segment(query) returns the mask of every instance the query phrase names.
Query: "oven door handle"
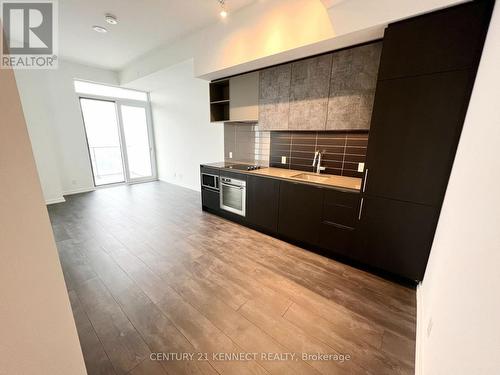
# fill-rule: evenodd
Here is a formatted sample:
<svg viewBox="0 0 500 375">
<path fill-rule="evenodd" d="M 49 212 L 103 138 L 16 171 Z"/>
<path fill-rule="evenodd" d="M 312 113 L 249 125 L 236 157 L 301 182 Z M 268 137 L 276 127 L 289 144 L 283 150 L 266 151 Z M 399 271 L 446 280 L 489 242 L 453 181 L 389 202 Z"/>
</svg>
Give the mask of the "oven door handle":
<svg viewBox="0 0 500 375">
<path fill-rule="evenodd" d="M 245 189 L 245 187 L 238 186 L 224 183 L 221 183 L 221 186 L 224 186 L 229 188 L 241 190 Z"/>
</svg>

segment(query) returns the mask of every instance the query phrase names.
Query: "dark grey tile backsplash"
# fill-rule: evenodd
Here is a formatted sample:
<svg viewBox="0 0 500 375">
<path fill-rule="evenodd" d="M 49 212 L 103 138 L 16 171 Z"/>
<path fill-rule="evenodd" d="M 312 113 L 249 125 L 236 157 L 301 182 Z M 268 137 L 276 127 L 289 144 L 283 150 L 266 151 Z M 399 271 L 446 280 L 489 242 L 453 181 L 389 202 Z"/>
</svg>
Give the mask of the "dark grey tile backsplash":
<svg viewBox="0 0 500 375">
<path fill-rule="evenodd" d="M 242 124 L 226 123 L 224 126 L 224 159 L 228 162 L 240 162 L 260 165 L 261 166 L 269 166 L 270 146 L 270 131 L 259 131 L 256 124 Z M 231 152 L 232 158 L 230 156 Z"/>
<path fill-rule="evenodd" d="M 322 152 L 323 156 L 322 161 L 322 166 L 326 167 L 325 173 L 353 177 L 362 177 L 363 173 L 358 171 L 359 163 L 365 163 L 368 138 L 368 131 L 358 132 L 338 132 L 340 131 L 312 132 L 272 131 L 270 137 L 270 153 L 269 166 L 274 167 L 292 169 L 313 172 L 315 168 L 312 166 L 315 150 Z M 286 157 L 286 163 L 282 165 L 282 157 Z"/>
<path fill-rule="evenodd" d="M 322 166 L 326 167 L 325 173 L 353 177 L 362 177 L 363 173 L 358 171 L 359 163 L 365 163 L 369 131 L 259 131 L 257 125 L 247 124 L 224 124 L 224 151 L 225 161 L 250 163 L 259 165 L 313 172 L 312 164 L 315 150 L 323 152 Z M 282 156 L 286 157 L 286 164 L 281 164 Z"/>
</svg>

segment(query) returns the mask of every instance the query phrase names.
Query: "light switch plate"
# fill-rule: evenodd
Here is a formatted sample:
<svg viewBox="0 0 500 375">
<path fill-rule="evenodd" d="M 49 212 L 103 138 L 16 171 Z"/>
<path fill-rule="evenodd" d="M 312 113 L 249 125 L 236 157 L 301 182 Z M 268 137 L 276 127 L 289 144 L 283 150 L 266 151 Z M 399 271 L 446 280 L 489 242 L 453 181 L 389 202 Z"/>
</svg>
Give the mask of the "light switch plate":
<svg viewBox="0 0 500 375">
<path fill-rule="evenodd" d="M 282 156 L 281 159 L 281 164 L 286 164 L 287 157 L 286 156 Z"/>
<path fill-rule="evenodd" d="M 233 153 L 231 152 L 229 152 L 229 158 L 232 159 L 233 157 Z"/>
<path fill-rule="evenodd" d="M 364 172 L 364 169 L 365 163 L 358 163 L 358 172 L 362 172 L 360 173 Z"/>
</svg>

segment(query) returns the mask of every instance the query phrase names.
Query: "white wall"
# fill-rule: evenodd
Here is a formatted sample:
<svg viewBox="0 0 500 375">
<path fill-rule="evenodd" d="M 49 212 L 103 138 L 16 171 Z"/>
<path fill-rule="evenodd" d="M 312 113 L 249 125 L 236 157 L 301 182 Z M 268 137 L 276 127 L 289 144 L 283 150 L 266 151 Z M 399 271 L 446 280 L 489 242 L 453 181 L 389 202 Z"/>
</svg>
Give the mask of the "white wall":
<svg viewBox="0 0 500 375">
<path fill-rule="evenodd" d="M 268 66 L 373 40 L 383 36 L 384 28 L 388 23 L 462 2 L 463 0 L 325 0 L 261 0 L 230 14 L 227 19 L 219 21 L 197 32 L 175 42 L 154 50 L 129 64 L 120 73 L 120 81 L 125 84 L 190 58 L 194 58 L 194 75 L 206 79 L 214 79 L 262 68 Z"/>
<path fill-rule="evenodd" d="M 0 112 L 1 116 L 0 135 L 0 294 L 0 374 L 17 375 L 37 375 L 41 374 L 62 375 L 86 375 L 85 366 L 59 260 L 42 194 L 14 76 L 11 70 L 0 69 Z"/>
<path fill-rule="evenodd" d="M 113 84 L 118 84 L 117 73 L 61 60 L 57 70 L 16 70 L 16 77 L 39 174 L 45 198 L 48 203 L 62 201 L 63 194 L 69 194 L 93 189 L 93 184 L 89 157 L 85 139 L 84 128 L 78 98 L 74 91 L 73 82 L 75 78 Z"/>
<path fill-rule="evenodd" d="M 74 91 L 73 80 L 77 78 L 101 83 L 118 84 L 118 78 L 117 73 L 111 71 L 63 61 L 59 66 L 58 70 L 54 71 L 51 89 L 51 98 L 54 105 L 54 126 L 56 135 L 58 139 L 62 189 L 64 194 L 88 190 L 93 188 L 93 182 L 87 145 L 85 139 L 84 127 L 78 99 Z"/>
<path fill-rule="evenodd" d="M 119 72 L 119 79 L 121 84 L 128 84 L 154 73 L 187 60 L 193 58 L 197 49 L 202 48 L 203 41 L 199 33 L 194 33 L 179 39 L 161 48 L 157 48 L 147 53 L 128 64 Z"/>
<path fill-rule="evenodd" d="M 499 192 L 500 178 L 500 159 L 498 155 L 498 145 L 500 141 L 500 5 L 497 1 L 490 27 L 454 164 L 424 279 L 418 291 L 417 366 L 421 375 L 462 374 L 491 375 L 500 373 L 500 196 Z"/>
<path fill-rule="evenodd" d="M 462 3 L 466 2 L 471 0 L 379 0 L 375 1 L 371 0 L 321 0 L 327 8 L 336 35 L 340 35 L 375 26 L 376 25 L 383 25 L 403 19 L 430 12 Z"/>
<path fill-rule="evenodd" d="M 136 82 L 130 87 L 150 91 L 154 127 L 159 179 L 186 187 L 195 190 L 200 190 L 199 171 L 199 163 L 220 161 L 224 159 L 223 123 L 210 124 L 209 119 L 209 95 L 208 82 L 193 77 L 193 60 L 188 60 Z"/>
<path fill-rule="evenodd" d="M 53 104 L 49 95 L 51 82 L 51 77 L 47 71 L 16 71 L 16 79 L 23 107 L 24 115 L 27 124 L 38 173 L 46 203 L 55 203 L 63 201 L 63 192 L 59 167 L 59 162 L 58 143 L 54 126 L 54 117 Z"/>
<path fill-rule="evenodd" d="M 151 52 L 129 64 L 120 73 L 120 79 L 121 83 L 127 83 L 189 58 L 195 58 L 195 76 L 200 76 L 226 68 L 236 66 L 257 59 L 270 56 L 282 51 L 313 43 L 333 36 L 332 29 L 327 11 L 320 0 L 267 0 L 258 1 L 235 12 L 230 14 L 226 20 L 221 20 L 212 25 L 173 43 Z M 253 70 L 250 65 L 245 70 Z"/>
<path fill-rule="evenodd" d="M 282 52 L 319 42 L 336 36 L 327 11 L 320 0 L 269 0 L 265 1 L 258 1 L 229 16 L 224 22 L 219 22 L 207 29 L 202 34 L 205 40 L 203 47 L 197 50 L 195 56 L 195 76 L 206 76 L 216 72 L 278 54 Z"/>
</svg>

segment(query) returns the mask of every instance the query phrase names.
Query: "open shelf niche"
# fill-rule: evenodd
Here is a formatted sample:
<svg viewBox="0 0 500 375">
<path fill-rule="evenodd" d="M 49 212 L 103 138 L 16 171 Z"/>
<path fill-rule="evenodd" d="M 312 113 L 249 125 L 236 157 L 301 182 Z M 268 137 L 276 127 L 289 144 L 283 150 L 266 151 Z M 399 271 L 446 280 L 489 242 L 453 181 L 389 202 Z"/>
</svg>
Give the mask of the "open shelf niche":
<svg viewBox="0 0 500 375">
<path fill-rule="evenodd" d="M 223 80 L 215 81 L 210 83 L 210 122 L 218 122 L 229 121 L 230 110 L 229 79 L 225 79 Z"/>
</svg>

